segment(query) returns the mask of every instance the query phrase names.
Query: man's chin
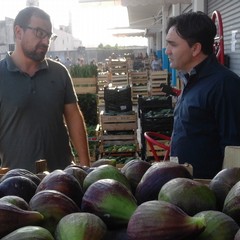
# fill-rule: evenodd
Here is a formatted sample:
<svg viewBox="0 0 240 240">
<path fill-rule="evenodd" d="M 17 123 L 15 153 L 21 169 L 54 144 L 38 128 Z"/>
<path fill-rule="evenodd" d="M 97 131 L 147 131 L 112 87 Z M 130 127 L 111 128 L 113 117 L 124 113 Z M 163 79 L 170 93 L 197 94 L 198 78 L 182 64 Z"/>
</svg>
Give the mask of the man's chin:
<svg viewBox="0 0 240 240">
<path fill-rule="evenodd" d="M 39 53 L 35 54 L 34 59 L 36 61 L 41 61 L 45 59 L 46 54 L 45 50 L 44 52 L 37 52 Z"/>
</svg>

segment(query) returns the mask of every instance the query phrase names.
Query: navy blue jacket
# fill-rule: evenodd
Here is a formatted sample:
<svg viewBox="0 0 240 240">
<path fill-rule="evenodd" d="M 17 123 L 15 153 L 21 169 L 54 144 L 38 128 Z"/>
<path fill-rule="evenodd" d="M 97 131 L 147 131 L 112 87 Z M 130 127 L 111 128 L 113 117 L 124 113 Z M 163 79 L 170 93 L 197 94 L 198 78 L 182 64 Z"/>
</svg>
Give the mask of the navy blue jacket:
<svg viewBox="0 0 240 240">
<path fill-rule="evenodd" d="M 196 73 L 187 82 L 177 102 L 174 112 L 174 122 L 171 146 L 171 156 L 177 156 L 180 163 L 189 163 L 193 165 L 193 173 L 195 178 L 213 178 L 222 168 L 225 146 L 232 145 L 240 145 L 240 78 L 234 73 L 222 65 L 218 63 L 215 55 L 211 55 L 198 66 L 195 67 Z"/>
</svg>

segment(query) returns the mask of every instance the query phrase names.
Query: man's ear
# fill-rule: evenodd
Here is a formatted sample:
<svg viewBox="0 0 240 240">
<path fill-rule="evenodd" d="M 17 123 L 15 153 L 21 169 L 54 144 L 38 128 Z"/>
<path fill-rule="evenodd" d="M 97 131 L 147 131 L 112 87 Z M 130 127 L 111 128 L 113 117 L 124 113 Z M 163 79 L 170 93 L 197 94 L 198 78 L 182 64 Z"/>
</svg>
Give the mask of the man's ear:
<svg viewBox="0 0 240 240">
<path fill-rule="evenodd" d="M 198 55 L 201 51 L 202 47 L 200 43 L 195 43 L 192 47 L 192 54 L 194 57 Z"/>
<path fill-rule="evenodd" d="M 18 25 L 17 24 L 14 28 L 14 34 L 16 39 L 21 39 L 23 31 L 23 29 Z"/>
</svg>

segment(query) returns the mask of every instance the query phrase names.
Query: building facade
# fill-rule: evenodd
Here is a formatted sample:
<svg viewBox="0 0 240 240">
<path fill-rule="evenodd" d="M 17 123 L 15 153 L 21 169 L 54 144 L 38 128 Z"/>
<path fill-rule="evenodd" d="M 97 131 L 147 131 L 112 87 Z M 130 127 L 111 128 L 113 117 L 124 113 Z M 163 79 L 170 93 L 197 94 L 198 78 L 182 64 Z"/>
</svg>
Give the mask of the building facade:
<svg viewBox="0 0 240 240">
<path fill-rule="evenodd" d="M 167 22 L 169 17 L 178 15 L 185 12 L 194 11 L 203 11 L 211 17 L 214 11 L 218 11 L 222 17 L 223 29 L 224 52 L 227 64 L 230 69 L 240 75 L 240 24 L 240 14 L 238 10 L 240 6 L 240 1 L 236 0 L 226 0 L 222 1 L 214 0 L 170 0 L 166 1 L 162 0 L 119 0 L 123 6 L 127 7 L 128 11 L 130 28 L 135 29 L 144 29 L 145 35 L 148 39 L 148 43 L 147 52 L 149 55 L 155 52 L 162 55 L 164 54 L 164 50 L 166 45 L 165 40 L 166 35 L 165 31 Z M 54 31 L 58 36 L 55 42 L 52 43 L 50 49 L 51 54 L 55 52 L 56 54 L 63 53 L 60 57 L 65 58 L 69 52 L 78 51 L 83 47 L 81 41 L 73 37 L 71 33 L 70 24 L 67 27 L 61 26 L 60 29 L 54 29 Z M 0 60 L 5 56 L 7 51 L 14 49 L 13 24 L 14 19 L 5 18 L 5 20 L 0 22 Z M 39 2 L 35 0 L 30 0 L 26 3 L 29 5 L 35 5 Z M 102 2 L 107 0 L 98 0 Z M 94 0 L 89 0 L 90 2 Z"/>
<path fill-rule="evenodd" d="M 145 34 L 148 39 L 148 49 L 149 53 L 154 52 L 159 52 L 163 55 L 166 44 L 165 39 L 166 35 L 165 31 L 167 22 L 170 17 L 179 15 L 179 14 L 192 11 L 202 11 L 206 13 L 211 17 L 215 11 L 219 12 L 222 20 L 223 30 L 223 36 L 225 60 L 226 65 L 233 71 L 240 76 L 240 67 L 239 69 L 240 61 L 240 14 L 239 10 L 240 5 L 240 1 L 236 0 L 231 1 L 231 0 L 222 1 L 214 0 L 177 0 L 161 1 L 149 0 L 144 7 L 144 1 L 140 0 L 139 1 L 121 0 L 128 8 L 131 27 L 135 28 L 136 27 L 141 28 L 141 25 L 145 30 Z M 149 13 L 149 17 L 145 16 L 148 22 L 146 25 L 143 20 L 141 11 L 145 11 L 143 7 L 153 10 Z M 215 21 L 218 31 L 219 29 L 219 22 Z M 138 12 L 138 15 L 134 15 L 133 12 Z M 154 16 L 150 21 L 149 23 L 150 16 Z M 135 25 L 140 22 L 144 22 L 141 24 Z"/>
<path fill-rule="evenodd" d="M 56 40 L 55 41 L 51 43 L 49 51 L 53 52 L 54 51 L 63 51 L 67 52 L 70 51 L 74 51 L 78 49 L 83 46 L 82 41 L 74 37 L 69 31 L 68 27 L 62 26 L 58 29 L 54 28 L 53 31 L 57 36 Z M 13 50 L 15 45 L 14 38 L 13 29 L 14 19 L 8 18 L 6 16 L 5 20 L 1 21 L 0 22 L 0 60 L 5 57 L 6 53 Z"/>
</svg>

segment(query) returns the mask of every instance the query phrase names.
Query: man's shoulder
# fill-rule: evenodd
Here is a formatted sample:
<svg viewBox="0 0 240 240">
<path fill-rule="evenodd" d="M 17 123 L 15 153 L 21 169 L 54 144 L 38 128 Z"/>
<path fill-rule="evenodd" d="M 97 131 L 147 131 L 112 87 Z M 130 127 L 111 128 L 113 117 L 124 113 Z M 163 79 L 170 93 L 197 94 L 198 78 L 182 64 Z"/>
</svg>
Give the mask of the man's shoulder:
<svg viewBox="0 0 240 240">
<path fill-rule="evenodd" d="M 4 58 L 0 60 L 0 79 L 7 74 L 8 74 L 9 70 L 8 72 L 8 65 L 7 60 L 8 59 Z"/>
<path fill-rule="evenodd" d="M 53 60 L 55 59 L 47 58 L 45 60 L 47 63 L 48 64 L 52 66 L 60 66 L 58 67 L 63 66 L 65 65 L 63 64 L 59 61 Z"/>
<path fill-rule="evenodd" d="M 45 62 L 48 68 L 53 70 L 55 71 L 66 72 L 68 71 L 65 65 L 62 63 L 58 61 L 48 58 L 47 59 L 46 57 Z"/>
<path fill-rule="evenodd" d="M 227 78 L 236 79 L 240 80 L 240 78 L 235 72 L 228 68 L 223 65 L 219 64 L 218 70 L 216 71 L 216 75 L 221 76 L 223 78 Z"/>
<path fill-rule="evenodd" d="M 209 56 L 208 62 L 207 60 L 203 66 L 203 68 L 199 71 L 202 72 L 205 76 L 206 74 L 210 77 L 211 76 L 215 76 L 215 79 L 217 76 L 217 79 L 227 79 L 225 78 L 239 79 L 240 81 L 240 77 L 233 71 L 222 64 L 221 64 L 217 61 L 216 57 Z"/>
<path fill-rule="evenodd" d="M 7 59 L 8 57 L 7 56 L 1 59 L 0 60 L 0 65 L 1 67 L 6 66 Z"/>
<path fill-rule="evenodd" d="M 5 59 L 1 59 L 0 62 L 0 69 L 4 66 L 5 66 L 6 59 L 4 58 Z"/>
</svg>

